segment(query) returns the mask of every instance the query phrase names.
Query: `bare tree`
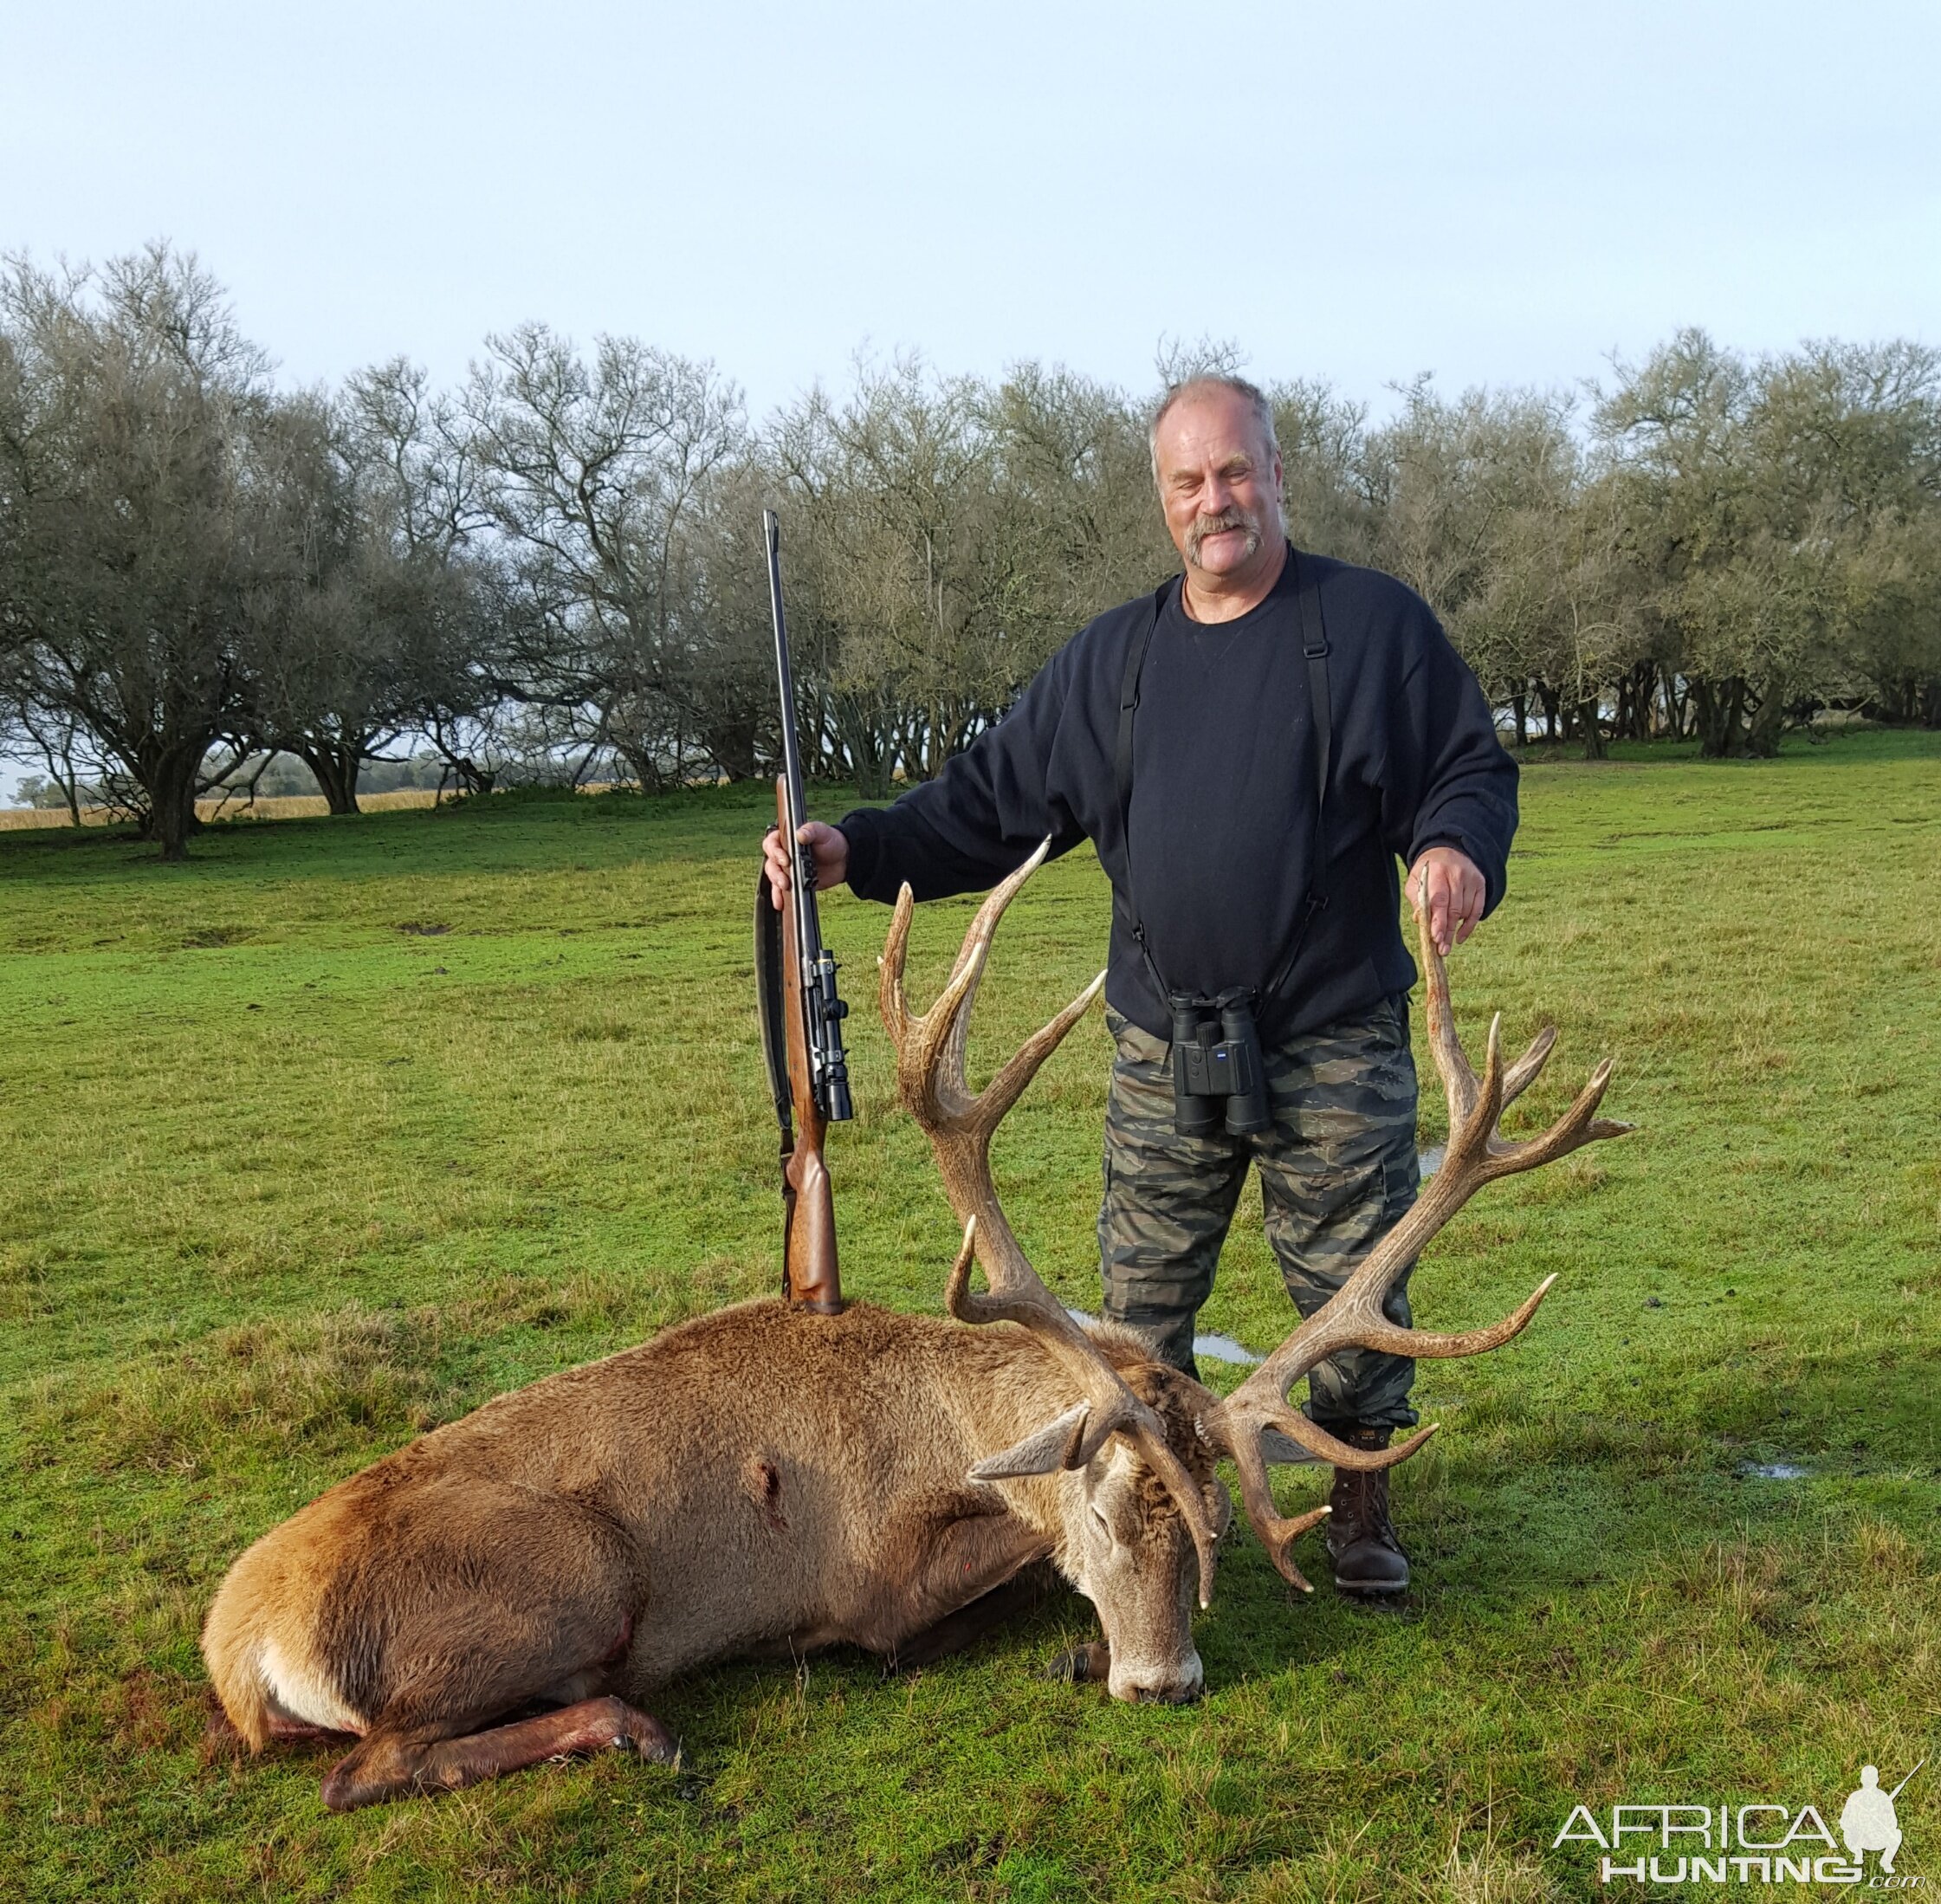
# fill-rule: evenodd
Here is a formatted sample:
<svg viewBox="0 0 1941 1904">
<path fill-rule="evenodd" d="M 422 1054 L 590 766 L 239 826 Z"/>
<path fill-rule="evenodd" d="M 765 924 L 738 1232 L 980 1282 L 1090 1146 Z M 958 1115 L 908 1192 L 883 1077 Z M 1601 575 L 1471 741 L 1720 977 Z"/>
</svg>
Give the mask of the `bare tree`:
<svg viewBox="0 0 1941 1904">
<path fill-rule="evenodd" d="M 26 659 L 25 700 L 87 730 L 168 860 L 184 858 L 197 789 L 223 771 L 212 751 L 240 758 L 249 726 L 248 607 L 268 528 L 262 487 L 252 479 L 270 409 L 267 359 L 237 329 L 219 286 L 193 259 L 159 244 L 94 269 L 49 273 L 16 256 L 0 273 L 0 322 L 9 340 L 0 477 L 15 518 L 8 560 L 5 621 Z"/>
<path fill-rule="evenodd" d="M 1116 602 L 1155 586 L 1176 563 L 1153 495 L 1142 416 L 1123 392 L 1062 368 L 1028 362 L 1012 366 L 1002 382 L 981 399 L 982 424 L 993 441 L 1012 596 L 1005 606 L 1015 691 L 1075 629 Z"/>
<path fill-rule="evenodd" d="M 1323 379 L 1304 379 L 1275 385 L 1269 390 L 1284 465 L 1286 518 L 1291 537 L 1301 547 L 1344 560 L 1368 561 L 1380 531 L 1377 468 L 1371 458 L 1366 405 L 1340 397 Z"/>
<path fill-rule="evenodd" d="M 1786 724 L 1807 716 L 1826 695 L 1860 686 L 1860 618 L 1870 627 L 1867 651 L 1886 661 L 1897 646 L 1880 622 L 1887 603 L 1904 599 L 1886 577 L 1914 574 L 1887 554 L 1899 541 L 1907 554 L 1921 544 L 1909 528 L 1941 502 L 1941 420 L 1936 353 L 1921 346 L 1810 345 L 1794 353 L 1750 361 L 1690 330 L 1621 376 L 1596 413 L 1627 516 L 1629 541 L 1688 687 L 1703 753 L 1718 757 L 1772 753 Z"/>
<path fill-rule="evenodd" d="M 1886 721 L 1941 729 L 1941 510 L 1931 508 L 1875 522 L 1852 548 L 1842 578 L 1841 619 L 1851 633 L 1850 659 L 1866 685 L 1868 711 Z"/>
<path fill-rule="evenodd" d="M 575 714 L 627 761 L 643 785 L 655 785 L 685 719 L 696 743 L 733 776 L 754 771 L 753 709 L 729 707 L 698 685 L 696 659 L 707 653 L 707 631 L 696 624 L 697 519 L 709 477 L 733 463 L 746 440 L 740 392 L 707 366 L 623 338 L 598 338 L 590 361 L 544 325 L 533 324 L 488 340 L 488 360 L 475 370 L 464 399 L 482 476 L 481 495 L 508 547 L 509 586 L 521 599 L 522 639 L 511 658 L 515 690 L 528 699 Z"/>
<path fill-rule="evenodd" d="M 482 668 L 489 674 L 493 644 L 488 590 L 468 541 L 484 525 L 467 443 L 448 401 L 435 395 L 423 370 L 397 359 L 353 377 L 336 404 L 310 398 L 285 405 L 278 422 L 277 493 L 281 505 L 283 567 L 260 587 L 256 601 L 258 727 L 263 744 L 299 756 L 315 777 L 333 814 L 356 813 L 359 772 L 411 729 L 476 711 Z"/>
<path fill-rule="evenodd" d="M 973 379 L 935 379 L 914 356 L 885 366 L 860 364 L 854 392 L 839 405 L 818 388 L 781 415 L 770 434 L 769 452 L 806 543 L 823 638 L 817 656 L 855 772 L 867 792 L 882 793 L 898 761 L 915 777 L 931 776 L 1007 704 L 1043 658 L 1044 646 L 1029 610 L 1030 539 L 1013 533 L 1021 520 L 986 420 L 989 393 Z"/>
<path fill-rule="evenodd" d="M 1173 571 L 1174 556 L 1151 497 L 1142 405 L 1060 366 L 1021 362 L 995 382 L 936 375 L 919 359 L 862 363 L 845 392 L 812 392 L 750 434 L 738 390 L 713 369 L 626 338 L 600 338 L 586 353 L 539 323 L 496 337 L 456 398 L 401 359 L 359 373 L 340 392 L 281 394 L 197 262 L 159 245 L 95 270 L 46 272 L 15 258 L 0 273 L 0 718 L 79 810 L 83 788 L 139 817 L 168 858 L 182 855 L 198 791 L 276 748 L 305 761 L 335 813 L 354 812 L 359 772 L 407 733 L 424 735 L 464 789 L 534 775 L 576 780 L 617 761 L 643 785 L 761 772 L 778 744 L 759 511 L 776 505 L 786 521 L 800 735 L 811 772 L 852 775 L 867 794 L 933 773 L 995 718 L 1074 629 Z M 1385 424 L 1313 378 L 1271 385 L 1291 532 L 1303 546 L 1399 573 L 1430 601 L 1522 739 L 1534 724 L 1599 754 L 1611 736 L 1696 733 L 1706 754 L 1761 754 L 1830 700 L 1891 720 L 1941 722 L 1941 356 L 1917 344 L 1817 344 L 1753 360 L 1687 331 L 1616 378 L 1589 412 L 1543 392 L 1474 390 L 1448 399 L 1420 378 Z M 1234 345 L 1209 338 L 1161 346 L 1161 381 L 1239 366 Z"/>
</svg>

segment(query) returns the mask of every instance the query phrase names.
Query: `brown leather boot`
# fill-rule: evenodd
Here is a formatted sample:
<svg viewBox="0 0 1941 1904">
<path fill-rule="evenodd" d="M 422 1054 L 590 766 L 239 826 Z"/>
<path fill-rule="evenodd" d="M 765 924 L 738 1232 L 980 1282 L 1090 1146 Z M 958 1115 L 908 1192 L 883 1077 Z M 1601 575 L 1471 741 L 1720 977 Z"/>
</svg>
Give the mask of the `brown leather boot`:
<svg viewBox="0 0 1941 1904">
<path fill-rule="evenodd" d="M 1389 1516 L 1388 1470 L 1362 1471 L 1336 1467 L 1330 1502 L 1331 1511 L 1326 1538 L 1338 1590 L 1359 1596 L 1401 1594 L 1409 1585 L 1408 1559 L 1400 1545 Z M 1356 1426 L 1339 1436 L 1357 1448 L 1384 1449 L 1390 1444 L 1390 1428 Z"/>
</svg>

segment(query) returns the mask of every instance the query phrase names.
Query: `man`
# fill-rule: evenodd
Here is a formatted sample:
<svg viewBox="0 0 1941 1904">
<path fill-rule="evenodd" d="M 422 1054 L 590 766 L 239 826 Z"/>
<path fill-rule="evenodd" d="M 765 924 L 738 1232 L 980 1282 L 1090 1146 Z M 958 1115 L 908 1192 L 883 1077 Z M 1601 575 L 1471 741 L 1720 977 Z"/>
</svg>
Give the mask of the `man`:
<svg viewBox="0 0 1941 1904">
<path fill-rule="evenodd" d="M 1407 1035 L 1407 994 L 1416 975 L 1399 931 L 1395 861 L 1406 860 L 1409 897 L 1445 953 L 1500 901 L 1516 817 L 1516 773 L 1477 683 L 1422 601 L 1394 578 L 1292 550 L 1282 527 L 1282 463 L 1266 398 L 1242 379 L 1202 376 L 1170 390 L 1150 426 L 1153 471 L 1183 576 L 1094 620 L 1051 658 L 1000 723 L 895 805 L 803 829 L 822 886 L 846 878 L 857 896 L 889 901 L 906 879 L 922 899 L 991 886 L 1050 833 L 1057 853 L 1090 838 L 1114 889 L 1106 1020 L 1117 1044 L 1107 1111 L 1100 1237 L 1105 1313 L 1144 1337 L 1159 1357 L 1193 1373 L 1193 1334 L 1250 1161 L 1260 1173 L 1267 1234 L 1297 1307 L 1310 1315 L 1416 1196 L 1416 1083 Z M 1171 994 L 1214 994 L 1250 987 L 1268 1084 L 1270 1128 L 1245 1135 L 1179 1135 L 1174 1111 Z M 1414 1423 L 1412 1360 L 1356 1350 L 1313 1371 L 1306 1411 L 1343 1440 L 1375 1448 Z M 1329 1540 L 1338 1588 L 1362 1595 L 1403 1591 L 1408 1567 L 1389 1519 L 1387 1474 L 1336 1470 Z M 786 856 L 772 833 L 766 852 L 772 884 L 786 883 Z M 1386 1313 L 1409 1321 L 1405 1278 Z"/>
<path fill-rule="evenodd" d="M 1850 1855 L 1859 1862 L 1868 1851 L 1880 1853 L 1880 1872 L 1892 1875 L 1902 1838 L 1893 1800 L 1908 1782 L 1905 1778 L 1892 1794 L 1880 1791 L 1878 1769 L 1871 1764 L 1862 1766 L 1860 1787 L 1847 1797 L 1839 1819 L 1841 1833 Z"/>
</svg>

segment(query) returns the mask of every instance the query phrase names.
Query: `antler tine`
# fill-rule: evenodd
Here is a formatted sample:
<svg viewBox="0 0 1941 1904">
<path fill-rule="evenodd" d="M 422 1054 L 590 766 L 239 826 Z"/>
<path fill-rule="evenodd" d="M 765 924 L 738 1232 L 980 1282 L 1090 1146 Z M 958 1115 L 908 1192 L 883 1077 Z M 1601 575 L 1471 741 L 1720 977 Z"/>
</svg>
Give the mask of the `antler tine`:
<svg viewBox="0 0 1941 1904">
<path fill-rule="evenodd" d="M 1158 1415 L 1132 1391 L 1103 1350 L 1043 1283 L 1005 1219 L 990 1176 L 988 1147 L 993 1129 L 1052 1050 L 1070 1031 L 1103 988 L 1103 974 L 1002 1064 L 983 1093 L 973 1098 L 967 1086 L 965 1064 L 969 1014 L 997 924 L 1016 893 L 1047 855 L 1049 839 L 987 898 L 969 928 L 948 982 L 927 1014 L 909 1012 L 903 982 L 914 899 L 907 885 L 900 896 L 881 962 L 879 1004 L 896 1054 L 899 1086 L 904 1103 L 930 1138 L 954 1211 L 965 1226 L 962 1245 L 946 1283 L 945 1303 L 950 1314 L 970 1324 L 1007 1320 L 1027 1328 L 1057 1355 L 1085 1397 L 1084 1420 L 1064 1456 L 1069 1467 L 1087 1463 L 1114 1433 L 1132 1440 L 1175 1502 L 1196 1546 L 1201 1604 L 1210 1602 L 1214 1567 L 1214 1531 L 1204 1499 L 1168 1440 Z M 980 1295 L 969 1286 L 973 1261 L 982 1267 L 989 1290 Z"/>
<path fill-rule="evenodd" d="M 1287 1404 L 1291 1383 L 1330 1356 L 1351 1346 L 1423 1358 L 1462 1357 L 1499 1347 L 1525 1328 L 1556 1279 L 1549 1276 L 1511 1316 L 1483 1328 L 1453 1333 L 1419 1331 L 1389 1323 L 1382 1310 L 1392 1283 L 1481 1184 L 1544 1164 L 1590 1142 L 1626 1134 L 1633 1126 L 1594 1117 L 1613 1073 L 1610 1059 L 1601 1062 L 1568 1111 L 1540 1136 L 1514 1143 L 1500 1137 L 1501 1111 L 1537 1077 L 1555 1043 L 1555 1027 L 1545 1027 L 1512 1065 L 1503 1064 L 1499 1015 L 1491 1024 L 1485 1071 L 1479 1079 L 1456 1038 L 1445 968 L 1424 919 L 1420 930 L 1429 1041 L 1450 1102 L 1450 1134 L 1443 1163 L 1418 1198 L 1323 1306 L 1303 1322 L 1213 1414 L 1207 1426 L 1239 1467 L 1246 1512 L 1284 1578 L 1305 1588 L 1285 1549 L 1312 1518 L 1284 1522 L 1274 1510 L 1260 1439 L 1268 1428 L 1278 1428 L 1337 1467 L 1364 1469 L 1390 1466 L 1413 1454 L 1433 1430 L 1433 1424 L 1387 1451 L 1357 1450 L 1343 1443 Z"/>
<path fill-rule="evenodd" d="M 1447 1041 L 1462 1062 L 1461 1072 L 1444 1072 L 1450 1085 L 1451 1117 L 1442 1169 L 1445 1173 L 1453 1165 L 1458 1171 L 1485 1152 L 1502 1110 L 1504 1073 L 1501 1046 L 1501 1020 L 1499 1013 L 1492 1017 L 1487 1037 L 1485 1070 L 1479 1081 L 1450 1026 Z M 1456 1114 L 1454 1082 L 1459 1077 L 1466 1084 L 1467 1104 L 1459 1116 Z M 1442 1063 L 1442 1052 L 1439 1047 L 1433 1052 L 1440 1067 Z"/>
<path fill-rule="evenodd" d="M 1480 1085 L 1455 1033 L 1446 971 L 1440 958 L 1424 956 L 1425 1008 L 1427 1037 L 1433 1058 L 1444 1083 L 1452 1131 L 1466 1119 L 1475 1103 Z M 1425 924 L 1422 937 L 1431 954 L 1434 950 Z"/>
<path fill-rule="evenodd" d="M 987 897 L 967 931 L 944 988 L 928 1012 L 919 1016 L 909 1011 L 903 983 L 914 895 L 906 883 L 899 896 L 880 964 L 879 1007 L 897 1052 L 899 1075 L 906 1088 L 916 1079 L 945 1116 L 960 1119 L 980 1107 L 968 1090 L 966 1071 L 968 1021 L 996 926 L 1018 890 L 1044 860 L 1051 844 L 1048 837 L 1019 867 Z M 1060 1038 L 1090 1001 L 1090 992 L 1057 1020 Z M 1038 1050 L 1038 1064 L 1051 1046 Z M 1020 1091 L 1030 1072 L 1017 1085 Z"/>
<path fill-rule="evenodd" d="M 1492 1132 L 1484 1182 L 1518 1173 L 1553 1161 L 1591 1142 L 1628 1134 L 1636 1127 L 1627 1123 L 1593 1117 L 1612 1076 L 1612 1061 L 1602 1060 L 1568 1111 L 1543 1133 L 1526 1140 L 1511 1142 Z"/>
<path fill-rule="evenodd" d="M 1554 1025 L 1543 1027 L 1522 1055 L 1506 1069 L 1504 1079 L 1502 1109 L 1514 1102 L 1541 1072 L 1554 1046 L 1557 1033 Z"/>
<path fill-rule="evenodd" d="M 1108 975 L 1103 970 L 1088 986 L 1048 1022 L 1031 1036 L 996 1072 L 975 1101 L 993 1127 L 1016 1102 L 1045 1059 L 1102 993 Z"/>
<path fill-rule="evenodd" d="M 899 1050 L 911 1021 L 905 997 L 903 982 L 908 939 L 914 915 L 915 900 L 912 888 L 906 881 L 900 888 L 883 951 L 879 955 L 879 1010 L 895 1048 Z"/>
</svg>

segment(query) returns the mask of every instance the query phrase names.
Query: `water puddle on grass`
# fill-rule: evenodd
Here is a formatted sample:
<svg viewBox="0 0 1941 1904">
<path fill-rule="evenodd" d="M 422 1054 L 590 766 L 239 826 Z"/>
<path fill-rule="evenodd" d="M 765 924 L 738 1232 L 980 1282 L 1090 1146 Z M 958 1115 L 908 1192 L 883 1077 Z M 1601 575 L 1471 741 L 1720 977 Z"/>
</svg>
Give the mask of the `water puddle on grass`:
<svg viewBox="0 0 1941 1904">
<path fill-rule="evenodd" d="M 1264 1358 L 1232 1337 L 1221 1333 L 1208 1332 L 1195 1335 L 1193 1344 L 1194 1355 L 1238 1366 L 1258 1365 Z M 1067 1312 L 1082 1324 L 1097 1319 L 1084 1312 L 1068 1307 Z"/>
<path fill-rule="evenodd" d="M 1264 1359 L 1227 1335 L 1217 1333 L 1203 1333 L 1194 1336 L 1193 1346 L 1194 1355 L 1233 1364 L 1248 1366 L 1258 1364 Z"/>
<path fill-rule="evenodd" d="M 1785 1461 L 1742 1464 L 1737 1472 L 1741 1477 L 1776 1480 L 1795 1480 L 1809 1478 L 1811 1470 L 1795 1463 Z"/>
<path fill-rule="evenodd" d="M 1258 1365 L 1265 1359 L 1230 1336 L 1217 1332 L 1200 1332 L 1194 1336 L 1193 1346 L 1195 1357 L 1244 1367 Z M 1269 1465 L 1314 1464 L 1321 1458 L 1271 1428 L 1262 1438 L 1262 1454 Z M 1066 1311 L 1083 1324 L 1097 1319 L 1069 1306 Z"/>
</svg>

